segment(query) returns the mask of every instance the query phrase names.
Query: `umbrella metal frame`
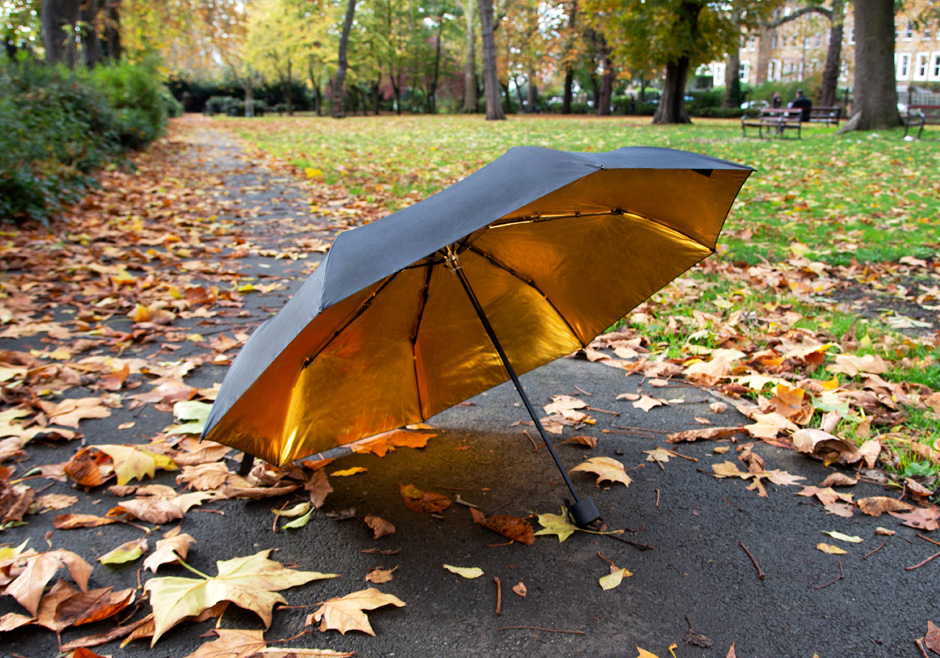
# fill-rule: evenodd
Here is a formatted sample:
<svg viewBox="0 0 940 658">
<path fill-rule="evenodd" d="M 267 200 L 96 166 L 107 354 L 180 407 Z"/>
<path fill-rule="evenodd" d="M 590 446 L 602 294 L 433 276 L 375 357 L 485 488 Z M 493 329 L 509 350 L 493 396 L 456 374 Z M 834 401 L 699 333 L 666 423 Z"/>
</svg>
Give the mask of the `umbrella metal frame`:
<svg viewBox="0 0 940 658">
<path fill-rule="evenodd" d="M 574 499 L 574 504 L 566 498 L 564 502 L 570 520 L 578 527 L 585 528 L 596 526 L 602 522 L 600 514 L 593 499 L 580 497 L 562 464 L 525 391 L 481 305 L 464 273 L 458 257 L 452 250 L 448 249 L 446 256 L 447 267 L 456 274 L 499 357 L 535 425 Z"/>
</svg>

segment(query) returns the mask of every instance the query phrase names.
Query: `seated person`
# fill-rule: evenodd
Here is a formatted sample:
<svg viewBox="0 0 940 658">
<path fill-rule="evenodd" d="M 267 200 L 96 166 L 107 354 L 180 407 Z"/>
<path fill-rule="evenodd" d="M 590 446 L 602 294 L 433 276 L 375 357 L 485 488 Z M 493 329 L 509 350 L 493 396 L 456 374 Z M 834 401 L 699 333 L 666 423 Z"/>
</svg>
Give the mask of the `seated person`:
<svg viewBox="0 0 940 658">
<path fill-rule="evenodd" d="M 810 111 L 812 107 L 812 101 L 804 95 L 802 89 L 797 91 L 797 97 L 791 102 L 790 102 L 788 107 L 801 109 L 801 120 L 805 122 L 810 121 Z"/>
</svg>

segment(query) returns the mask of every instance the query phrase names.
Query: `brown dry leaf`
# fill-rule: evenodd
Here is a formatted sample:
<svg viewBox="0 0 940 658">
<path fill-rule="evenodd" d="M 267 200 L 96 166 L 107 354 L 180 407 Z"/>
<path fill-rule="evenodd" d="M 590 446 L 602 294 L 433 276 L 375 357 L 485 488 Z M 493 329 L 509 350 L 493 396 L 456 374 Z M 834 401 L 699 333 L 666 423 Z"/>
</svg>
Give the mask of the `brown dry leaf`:
<svg viewBox="0 0 940 658">
<path fill-rule="evenodd" d="M 35 491 L 27 485 L 21 483 L 12 485 L 4 478 L 0 476 L 0 522 L 7 523 L 13 521 L 22 521 L 23 516 L 27 513 L 33 502 Z"/>
<path fill-rule="evenodd" d="M 607 457 L 595 457 L 585 461 L 571 469 L 569 472 L 580 471 L 584 471 L 593 473 L 597 475 L 596 485 L 600 486 L 601 481 L 619 482 L 627 486 L 631 485 L 632 479 L 626 474 L 624 465 L 615 459 Z"/>
<path fill-rule="evenodd" d="M 231 473 L 225 463 L 219 462 L 211 462 L 200 464 L 182 466 L 181 473 L 176 477 L 177 484 L 186 485 L 197 491 L 205 491 L 218 489 L 223 486 Z"/>
<path fill-rule="evenodd" d="M 708 427 L 710 428 L 688 430 L 669 434 L 666 440 L 670 443 L 691 442 L 699 440 L 713 440 L 729 438 L 740 432 L 745 430 L 741 427 Z"/>
<path fill-rule="evenodd" d="M 406 506 L 413 511 L 428 513 L 438 513 L 442 512 L 451 506 L 452 502 L 449 498 L 441 494 L 434 492 L 421 490 L 411 484 L 405 485 L 400 485 L 400 494 Z"/>
<path fill-rule="evenodd" d="M 105 418 L 111 416 L 111 410 L 104 406 L 102 398 L 90 397 L 89 398 L 69 399 L 56 403 L 42 401 L 38 403 L 52 423 L 77 429 L 81 420 L 92 418 Z"/>
<path fill-rule="evenodd" d="M 562 441 L 563 444 L 568 443 L 576 443 L 585 446 L 590 449 L 596 448 L 597 442 L 597 438 L 595 437 L 584 435 L 579 435 L 577 436 L 571 437 Z"/>
<path fill-rule="evenodd" d="M 60 568 L 67 567 L 76 583 L 83 592 L 87 589 L 87 583 L 93 567 L 78 555 L 70 551 L 59 549 L 20 558 L 26 560 L 26 565 L 19 574 L 5 589 L 5 594 L 12 596 L 33 615 L 36 616 L 45 586 Z"/>
<path fill-rule="evenodd" d="M 505 515 L 496 515 L 488 517 L 475 508 L 469 508 L 474 522 L 515 541 L 528 545 L 534 544 L 534 531 L 530 523 L 522 518 Z"/>
<path fill-rule="evenodd" d="M 714 402 L 709 404 L 709 407 L 712 412 L 716 414 L 724 413 L 728 408 L 726 403 L 722 402 Z"/>
<path fill-rule="evenodd" d="M 374 588 L 368 588 L 342 597 L 330 599 L 322 604 L 320 608 L 306 618 L 305 624 L 309 625 L 319 621 L 319 631 L 324 632 L 331 629 L 340 631 L 342 635 L 353 629 L 374 636 L 375 634 L 364 611 L 371 610 L 386 605 L 405 606 L 405 603 L 393 595 L 385 594 Z"/>
<path fill-rule="evenodd" d="M 519 582 L 517 585 L 513 586 L 512 591 L 521 597 L 525 598 L 527 594 L 527 589 L 523 582 Z"/>
<path fill-rule="evenodd" d="M 175 563 L 186 558 L 190 545 L 196 543 L 194 538 L 186 533 L 180 534 L 178 526 L 165 534 L 163 539 L 159 540 L 153 553 L 146 558 L 143 564 L 144 569 L 149 569 L 153 574 L 162 565 Z"/>
<path fill-rule="evenodd" d="M 270 497 L 280 496 L 297 490 L 302 485 L 293 483 L 289 484 L 282 484 L 278 483 L 274 486 L 258 486 L 257 480 L 253 482 L 239 475 L 232 475 L 222 489 L 222 492 L 225 497 L 231 499 L 244 499 L 259 500 Z"/>
<path fill-rule="evenodd" d="M 65 514 L 55 517 L 53 526 L 57 529 L 70 529 L 98 527 L 120 522 L 115 518 L 100 517 L 87 514 Z"/>
<path fill-rule="evenodd" d="M 131 588 L 114 592 L 112 586 L 83 592 L 79 592 L 70 587 L 72 594 L 54 606 L 53 624 L 49 624 L 44 618 L 41 604 L 39 614 L 40 624 L 55 631 L 60 631 L 66 627 L 78 626 L 103 620 L 111 617 L 127 608 L 136 598 L 135 590 Z"/>
<path fill-rule="evenodd" d="M 927 628 L 927 632 L 924 639 L 925 646 L 936 654 L 940 655 L 940 628 L 928 619 Z"/>
<path fill-rule="evenodd" d="M 651 450 L 642 451 L 649 456 L 647 456 L 646 461 L 660 463 L 668 463 L 670 459 L 673 455 L 672 451 L 657 447 Z"/>
<path fill-rule="evenodd" d="M 374 539 L 395 533 L 396 529 L 393 524 L 375 515 L 365 515 L 364 522 L 374 531 Z"/>
<path fill-rule="evenodd" d="M 905 513 L 899 512 L 888 512 L 893 516 L 901 520 L 903 525 L 914 528 L 930 532 L 940 528 L 940 509 L 936 506 L 931 506 L 926 508 L 915 508 Z"/>
<path fill-rule="evenodd" d="M 798 425 L 805 425 L 812 418 L 814 410 L 806 397 L 806 392 L 801 388 L 792 388 L 780 382 L 775 389 L 775 394 L 769 403 L 771 408 L 778 413 Z"/>
<path fill-rule="evenodd" d="M 36 619 L 34 617 L 23 615 L 19 613 L 10 612 L 0 617 L 0 633 L 8 632 L 27 625 L 35 623 Z"/>
<path fill-rule="evenodd" d="M 855 355 L 843 354 L 835 356 L 835 364 L 827 366 L 826 370 L 835 374 L 844 374 L 850 377 L 856 377 L 859 373 L 878 374 L 884 374 L 889 368 L 888 364 L 878 355 L 869 354 L 861 357 Z"/>
<path fill-rule="evenodd" d="M 840 472 L 833 472 L 820 483 L 819 488 L 829 488 L 835 486 L 852 486 L 857 484 L 858 480 Z"/>
<path fill-rule="evenodd" d="M 383 458 L 388 452 L 393 450 L 397 447 L 424 448 L 430 439 L 436 437 L 436 433 L 413 431 L 402 429 L 397 429 L 377 435 L 366 440 L 350 444 L 349 448 L 356 453 L 373 453 Z"/>
<path fill-rule="evenodd" d="M 121 502 L 107 514 L 114 517 L 123 513 L 137 519 L 158 525 L 182 518 L 189 509 L 210 500 L 217 498 L 215 494 L 208 492 L 194 492 L 182 494 L 177 494 L 175 490 L 164 485 L 148 485 L 137 490 L 138 498 Z"/>
<path fill-rule="evenodd" d="M 321 470 L 316 470 L 308 476 L 304 476 L 304 489 L 308 492 L 310 503 L 317 509 L 322 507 L 328 495 L 334 491 L 329 483 L 325 471 Z"/>
<path fill-rule="evenodd" d="M 643 410 L 644 412 L 648 412 L 655 407 L 667 405 L 667 401 L 651 397 L 652 396 L 643 395 L 640 399 L 632 404 L 633 407 Z"/>
<path fill-rule="evenodd" d="M 818 429 L 803 429 L 793 433 L 792 441 L 795 448 L 798 452 L 810 455 L 828 464 L 841 460 L 849 462 L 855 458 L 859 450 L 857 446 L 850 442 Z"/>
<path fill-rule="evenodd" d="M 46 494 L 35 501 L 45 510 L 59 510 L 67 508 L 77 503 L 79 499 L 75 496 L 63 494 Z"/>
<path fill-rule="evenodd" d="M 398 569 L 397 565 L 394 569 L 375 568 L 364 577 L 366 581 L 376 584 L 383 584 L 393 580 L 393 572 Z"/>
<path fill-rule="evenodd" d="M 795 432 L 800 429 L 797 425 L 779 413 L 774 412 L 766 414 L 754 414 L 753 419 L 758 422 L 743 426 L 743 429 L 750 433 L 753 437 L 766 440 L 777 438 L 781 433 L 786 431 Z"/>
<path fill-rule="evenodd" d="M 543 406 L 544 411 L 546 415 L 559 414 L 564 415 L 564 411 L 587 408 L 588 404 L 584 400 L 570 395 L 553 395 L 551 403 Z"/>
<path fill-rule="evenodd" d="M 878 517 L 887 512 L 892 512 L 909 511 L 914 509 L 912 505 L 890 497 L 884 496 L 874 496 L 860 499 L 856 501 L 856 505 L 864 514 L 876 517 Z"/>
<path fill-rule="evenodd" d="M 64 466 L 65 474 L 79 486 L 92 488 L 102 484 L 113 476 L 113 466 L 110 458 L 103 452 L 91 447 L 80 450 Z"/>
<path fill-rule="evenodd" d="M 264 630 L 242 630 L 217 628 L 210 631 L 216 635 L 217 639 L 204 643 L 194 653 L 190 654 L 185 658 L 248 658 L 259 655 L 260 651 L 266 648 L 267 644 L 263 638 Z"/>
</svg>

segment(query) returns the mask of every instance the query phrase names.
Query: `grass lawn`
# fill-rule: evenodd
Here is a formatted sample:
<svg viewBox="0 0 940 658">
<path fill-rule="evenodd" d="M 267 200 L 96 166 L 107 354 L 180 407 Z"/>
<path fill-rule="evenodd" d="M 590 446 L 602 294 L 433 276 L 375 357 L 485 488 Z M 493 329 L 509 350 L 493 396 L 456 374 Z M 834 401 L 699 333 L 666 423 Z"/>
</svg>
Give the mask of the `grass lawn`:
<svg viewBox="0 0 940 658">
<path fill-rule="evenodd" d="M 371 218 L 418 201 L 469 174 L 515 145 L 536 145 L 575 151 L 605 151 L 632 145 L 659 146 L 689 150 L 749 165 L 756 169 L 739 196 L 723 232 L 718 255 L 661 291 L 624 321 L 647 338 L 654 355 L 684 363 L 723 347 L 734 347 L 752 355 L 779 344 L 787 332 L 802 331 L 829 345 L 824 364 L 796 363 L 773 373 L 794 382 L 803 376 L 843 386 L 864 385 L 864 376 L 827 370 L 838 354 L 878 355 L 890 364 L 883 380 L 903 384 L 915 403 L 898 416 L 875 416 L 854 407 L 839 426 L 841 434 L 861 441 L 868 436 L 897 434 L 940 449 L 938 411 L 917 401 L 940 389 L 940 217 L 940 140 L 903 141 L 903 130 L 837 135 L 834 127 L 804 126 L 802 139 L 742 138 L 739 121 L 698 119 L 690 126 L 652 127 L 649 118 L 513 117 L 504 122 L 486 122 L 479 116 L 384 116 L 337 119 L 310 117 L 219 120 L 260 149 L 295 168 L 298 176 L 308 178 L 315 203 L 341 199 L 348 217 L 368 208 Z M 898 474 L 937 476 L 940 465 L 899 448 L 892 463 Z M 769 399 L 776 389 L 763 386 L 745 393 L 751 400 Z M 827 409 L 819 405 L 814 422 L 819 423 Z"/>
</svg>

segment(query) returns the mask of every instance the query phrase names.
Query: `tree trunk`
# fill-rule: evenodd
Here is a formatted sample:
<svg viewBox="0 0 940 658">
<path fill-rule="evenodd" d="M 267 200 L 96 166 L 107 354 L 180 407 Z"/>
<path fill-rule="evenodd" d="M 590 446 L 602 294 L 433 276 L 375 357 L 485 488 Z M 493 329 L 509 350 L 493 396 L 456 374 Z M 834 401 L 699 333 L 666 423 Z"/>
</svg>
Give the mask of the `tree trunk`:
<svg viewBox="0 0 940 658">
<path fill-rule="evenodd" d="M 836 106 L 836 94 L 840 69 L 845 7 L 844 0 L 832 0 L 832 17 L 829 34 L 829 43 L 822 77 L 820 106 Z"/>
<path fill-rule="evenodd" d="M 333 118 L 345 118 L 345 111 L 343 103 L 345 78 L 348 66 L 347 51 L 349 36 L 355 12 L 356 0 L 348 0 L 348 3 L 339 45 L 338 56 L 338 65 L 333 86 Z"/>
<path fill-rule="evenodd" d="M 570 59 L 570 51 L 573 47 L 571 43 L 574 39 L 574 35 L 577 27 L 578 7 L 577 0 L 572 1 L 571 13 L 568 26 L 569 30 L 569 40 L 564 67 L 565 72 L 563 97 L 562 114 L 570 114 L 573 94 L 574 64 Z"/>
<path fill-rule="evenodd" d="M 530 114 L 538 112 L 539 99 L 538 98 L 538 90 L 536 74 L 534 67 L 530 67 L 528 78 L 528 89 L 527 102 Z"/>
<path fill-rule="evenodd" d="M 75 38 L 76 26 L 79 14 L 79 0 L 41 0 L 41 28 L 43 45 L 46 52 L 46 61 L 50 64 L 66 63 L 70 68 L 74 66 L 77 60 L 77 46 Z"/>
<path fill-rule="evenodd" d="M 600 79 L 600 88 L 597 101 L 597 116 L 610 116 L 613 93 L 613 88 L 614 76 L 611 62 L 610 47 L 607 45 L 606 40 L 601 37 L 599 46 L 600 64 L 603 72 Z"/>
<path fill-rule="evenodd" d="M 504 86 L 502 83 L 498 83 L 502 92 L 502 98 L 504 105 L 503 111 L 505 115 L 512 114 L 513 110 L 512 105 L 508 82 Z"/>
<path fill-rule="evenodd" d="M 117 62 L 122 57 L 122 47 L 120 33 L 120 0 L 106 0 L 105 5 L 105 12 L 104 27 L 102 37 L 104 44 L 104 54 L 106 59 L 112 62 Z"/>
<path fill-rule="evenodd" d="M 464 93 L 462 113 L 473 113 L 477 111 L 477 81 L 475 64 L 476 60 L 475 17 L 475 0 L 467 0 L 463 6 L 466 24 L 466 54 L 463 71 L 464 81 Z"/>
<path fill-rule="evenodd" d="M 103 61 L 104 57 L 98 32 L 99 12 L 101 7 L 100 0 L 88 0 L 81 5 L 79 13 L 78 33 L 80 34 L 85 65 L 91 69 Z"/>
<path fill-rule="evenodd" d="M 246 77 L 243 86 L 245 94 L 245 116 L 249 118 L 254 117 L 253 81 L 250 72 Z"/>
<path fill-rule="evenodd" d="M 293 116 L 293 101 L 292 94 L 293 90 L 292 79 L 292 59 L 287 58 L 286 79 L 282 84 L 282 88 L 285 99 L 286 107 L 287 116 Z"/>
<path fill-rule="evenodd" d="M 688 113 L 685 107 L 684 95 L 689 66 L 689 58 L 685 56 L 680 58 L 675 62 L 669 63 L 666 68 L 666 75 L 663 93 L 653 119 L 653 124 L 660 125 L 670 124 L 691 123 Z"/>
<path fill-rule="evenodd" d="M 436 92 L 438 84 L 441 57 L 442 37 L 444 14 L 443 16 L 443 6 L 438 17 L 438 29 L 436 37 L 435 59 L 434 60 L 433 75 L 428 88 L 428 110 L 430 114 L 436 114 Z"/>
<path fill-rule="evenodd" d="M 521 86 L 515 76 L 513 76 L 513 82 L 516 89 L 518 101 L 519 101 L 520 112 L 525 113 L 530 110 L 526 107 L 525 99 L 523 98 Z"/>
<path fill-rule="evenodd" d="M 733 51 L 728 57 L 725 73 L 725 95 L 722 103 L 722 107 L 727 108 L 733 108 L 738 107 L 741 103 L 740 79 L 739 75 L 740 63 L 739 51 L 736 46 Z"/>
<path fill-rule="evenodd" d="M 483 49 L 484 77 L 484 85 L 486 100 L 486 120 L 505 120 L 505 115 L 500 105 L 500 88 L 497 73 L 493 18 L 493 7 L 492 0 L 478 0 L 481 20 L 481 33 Z"/>
<path fill-rule="evenodd" d="M 843 127 L 842 131 L 884 129 L 900 125 L 901 121 L 897 107 L 898 97 L 896 89 L 894 58 L 895 41 L 894 24 L 894 0 L 855 0 L 855 19 L 856 43 L 854 117 Z"/>
</svg>

